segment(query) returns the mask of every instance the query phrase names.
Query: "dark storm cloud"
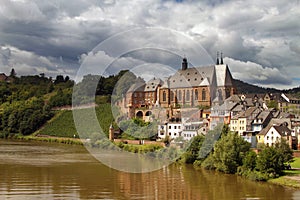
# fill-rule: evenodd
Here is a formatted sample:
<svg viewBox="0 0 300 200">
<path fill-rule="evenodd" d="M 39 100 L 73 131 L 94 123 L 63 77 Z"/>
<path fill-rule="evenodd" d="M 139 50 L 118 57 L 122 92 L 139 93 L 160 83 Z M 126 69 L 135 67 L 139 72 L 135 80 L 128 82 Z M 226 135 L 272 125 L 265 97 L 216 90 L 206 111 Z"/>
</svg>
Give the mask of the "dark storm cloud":
<svg viewBox="0 0 300 200">
<path fill-rule="evenodd" d="M 70 1 L 60 0 L 45 1 L 41 0 L 3 0 L 0 10 L 0 43 L 2 55 L 6 55 L 9 48 L 13 53 L 8 57 L 0 56 L 1 62 L 0 71 L 8 71 L 12 64 L 20 69 L 24 67 L 23 73 L 37 73 L 43 70 L 52 75 L 66 73 L 74 75 L 80 64 L 78 61 L 97 45 L 116 33 L 138 27 L 162 27 L 176 30 L 190 36 L 207 50 L 210 56 L 215 58 L 217 51 L 222 51 L 233 66 L 232 71 L 234 75 L 249 82 L 268 86 L 272 84 L 284 88 L 299 85 L 299 81 L 296 74 L 300 74 L 299 45 L 299 34 L 300 25 L 298 21 L 300 17 L 299 1 L 274 1 L 248 0 L 244 1 L 218 0 L 202 1 L 188 0 L 178 1 L 172 0 L 168 1 L 158 0 L 149 1 L 81 0 L 74 0 Z M 163 64 L 176 65 L 177 60 L 162 54 L 150 52 L 144 53 L 140 51 L 127 56 L 123 57 L 122 63 L 130 64 L 132 60 L 138 60 L 142 63 L 146 62 L 153 63 L 157 62 L 158 58 L 165 59 Z M 132 46 L 125 40 L 109 47 L 111 52 L 106 52 L 97 56 L 107 56 L 109 61 L 116 58 L 110 54 Z M 155 41 L 168 46 L 173 43 L 165 35 Z M 260 69 L 265 73 L 260 76 L 252 69 Z M 144 40 L 152 41 L 151 35 L 145 35 Z M 120 69 L 116 65 L 111 72 L 115 73 Z M 142 40 L 136 39 L 134 43 L 144 44 Z M 182 47 L 175 42 L 173 46 L 174 49 Z M 31 61 L 36 61 L 41 67 Z M 191 53 L 186 52 L 188 58 Z M 245 71 L 239 71 L 245 67 Z"/>
</svg>

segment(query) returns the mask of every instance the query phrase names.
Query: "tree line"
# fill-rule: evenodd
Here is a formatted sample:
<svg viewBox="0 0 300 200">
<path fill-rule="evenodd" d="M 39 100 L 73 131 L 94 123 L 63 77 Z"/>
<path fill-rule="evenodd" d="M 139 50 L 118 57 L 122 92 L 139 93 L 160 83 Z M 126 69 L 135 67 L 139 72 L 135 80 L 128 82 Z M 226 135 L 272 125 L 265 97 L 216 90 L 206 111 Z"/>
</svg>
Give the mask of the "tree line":
<svg viewBox="0 0 300 200">
<path fill-rule="evenodd" d="M 206 137 L 202 136 L 195 136 L 192 141 L 181 158 L 181 162 L 187 163 L 191 163 L 196 167 L 201 167 L 206 169 L 219 171 L 230 174 L 237 174 L 248 178 L 252 180 L 265 180 L 283 175 L 283 171 L 288 163 L 293 161 L 293 152 L 285 140 L 282 140 L 275 145 L 270 147 L 266 146 L 262 146 L 261 150 L 258 154 L 249 148 L 251 145 L 236 133 L 230 132 L 226 125 L 222 129 L 219 127 L 213 131 L 210 131 Z"/>
</svg>

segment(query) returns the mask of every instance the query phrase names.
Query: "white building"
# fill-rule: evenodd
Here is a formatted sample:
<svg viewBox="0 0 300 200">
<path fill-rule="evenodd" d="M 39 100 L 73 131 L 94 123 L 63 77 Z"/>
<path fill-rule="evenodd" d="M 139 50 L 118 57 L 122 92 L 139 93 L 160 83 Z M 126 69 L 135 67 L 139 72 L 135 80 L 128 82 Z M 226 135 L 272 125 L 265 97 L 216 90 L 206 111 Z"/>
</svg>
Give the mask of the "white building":
<svg viewBox="0 0 300 200">
<path fill-rule="evenodd" d="M 174 139 L 180 136 L 182 136 L 182 132 L 183 128 L 182 124 L 179 122 L 169 122 L 169 123 L 161 125 L 158 125 L 158 137 L 162 139 L 166 138 L 167 135 L 168 137 L 169 135 L 170 139 Z"/>
<path fill-rule="evenodd" d="M 283 138 L 288 142 L 291 147 L 292 145 L 292 138 L 291 131 L 287 126 L 281 125 L 279 126 L 271 126 L 271 127 L 267 132 L 264 137 L 264 144 L 266 144 L 268 146 L 273 146 Z"/>
</svg>

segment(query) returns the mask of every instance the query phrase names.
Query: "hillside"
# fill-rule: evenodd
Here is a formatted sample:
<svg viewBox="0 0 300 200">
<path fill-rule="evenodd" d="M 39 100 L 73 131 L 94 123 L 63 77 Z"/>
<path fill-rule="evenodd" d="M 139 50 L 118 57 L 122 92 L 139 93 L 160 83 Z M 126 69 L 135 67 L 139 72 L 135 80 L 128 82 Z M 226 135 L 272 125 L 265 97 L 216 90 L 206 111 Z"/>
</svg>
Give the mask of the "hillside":
<svg viewBox="0 0 300 200">
<path fill-rule="evenodd" d="M 76 130 L 73 118 L 73 115 L 71 110 L 65 110 L 63 111 L 57 111 L 56 115 L 44 125 L 45 126 L 36 133 L 36 134 L 43 135 L 55 136 L 60 137 L 74 137 L 79 138 L 79 137 Z M 110 104 L 106 103 L 107 104 L 100 104 L 100 105 L 96 107 L 96 112 L 100 126 L 107 135 L 108 133 L 109 127 L 111 122 L 113 121 L 113 117 Z"/>
<path fill-rule="evenodd" d="M 233 82 L 237 89 L 237 93 L 243 93 L 247 94 L 256 93 L 279 93 L 283 91 L 273 88 L 266 88 L 254 85 L 244 82 L 240 80 L 234 79 L 234 82 Z"/>
</svg>

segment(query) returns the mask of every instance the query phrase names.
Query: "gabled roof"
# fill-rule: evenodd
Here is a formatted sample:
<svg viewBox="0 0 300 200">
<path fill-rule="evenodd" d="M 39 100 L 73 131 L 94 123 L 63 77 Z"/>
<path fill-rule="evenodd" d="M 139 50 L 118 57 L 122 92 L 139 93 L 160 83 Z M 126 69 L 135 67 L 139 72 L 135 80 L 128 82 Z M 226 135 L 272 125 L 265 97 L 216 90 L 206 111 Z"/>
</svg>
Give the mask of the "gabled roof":
<svg viewBox="0 0 300 200">
<path fill-rule="evenodd" d="M 185 70 L 178 70 L 174 75 L 169 78 L 169 87 L 172 88 L 179 88 L 192 87 L 196 87 L 200 85 L 204 80 L 205 79 L 207 79 L 209 86 L 209 83 L 213 80 L 214 70 L 214 66 L 206 66 L 208 67 L 203 67 L 189 68 Z M 205 81 L 203 84 L 204 84 L 207 82 Z"/>
<path fill-rule="evenodd" d="M 0 81 L 6 81 L 8 79 L 8 75 L 7 77 L 4 73 L 0 73 Z"/>
<path fill-rule="evenodd" d="M 208 78 L 206 77 L 200 84 L 199 86 L 209 86 L 210 84 Z"/>
<path fill-rule="evenodd" d="M 263 124 L 267 118 L 271 116 L 273 114 L 269 111 L 261 111 L 256 118 L 259 119 L 261 119 L 261 123 Z"/>
<path fill-rule="evenodd" d="M 163 80 L 154 78 L 150 80 L 146 83 L 145 88 L 145 92 L 157 91 L 156 90 L 159 85 L 162 85 L 162 81 Z"/>
<path fill-rule="evenodd" d="M 263 129 L 259 132 L 259 135 L 265 135 L 269 130 L 272 126 L 281 126 L 279 125 L 283 126 L 285 124 L 289 124 L 289 122 L 287 122 L 291 119 L 276 119 L 272 118 L 268 125 Z"/>
<path fill-rule="evenodd" d="M 279 126 L 273 126 L 274 129 L 282 136 L 291 136 L 291 130 L 285 126 L 283 125 Z"/>
<path fill-rule="evenodd" d="M 215 67 L 216 75 L 217 85 L 218 87 L 223 86 L 230 86 L 234 85 L 232 83 L 232 76 L 229 70 L 227 65 L 223 64 L 224 65 L 216 65 Z"/>
<path fill-rule="evenodd" d="M 256 107 L 251 107 L 249 108 L 240 114 L 239 117 L 246 118 L 250 117 L 258 108 Z"/>
</svg>

